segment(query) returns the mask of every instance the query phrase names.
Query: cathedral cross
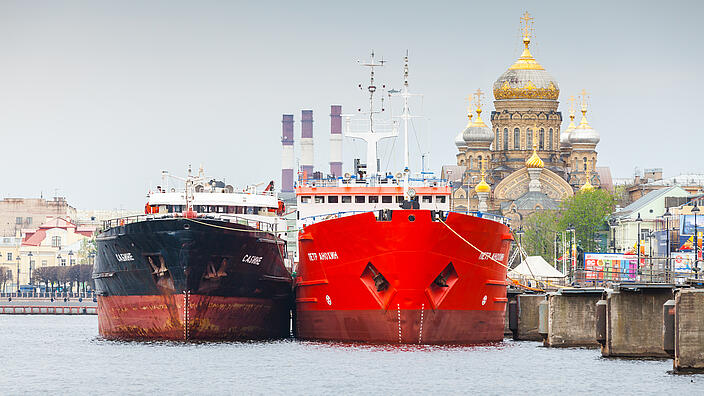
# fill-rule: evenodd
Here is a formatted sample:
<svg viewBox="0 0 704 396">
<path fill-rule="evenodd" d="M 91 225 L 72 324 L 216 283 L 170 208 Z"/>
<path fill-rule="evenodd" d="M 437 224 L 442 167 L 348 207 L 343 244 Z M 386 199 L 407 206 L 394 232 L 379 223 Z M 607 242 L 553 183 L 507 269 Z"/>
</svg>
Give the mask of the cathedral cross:
<svg viewBox="0 0 704 396">
<path fill-rule="evenodd" d="M 474 93 L 475 99 L 476 97 L 476 102 L 477 108 L 481 108 L 481 103 L 483 95 L 484 97 L 484 92 L 480 91 L 482 90 L 478 88 Z"/>
<path fill-rule="evenodd" d="M 528 38 L 530 37 L 530 33 L 532 22 L 531 22 L 534 18 L 530 16 L 530 14 L 526 11 L 522 16 L 520 19 L 522 20 L 523 28 L 523 34 L 524 38 Z"/>
</svg>

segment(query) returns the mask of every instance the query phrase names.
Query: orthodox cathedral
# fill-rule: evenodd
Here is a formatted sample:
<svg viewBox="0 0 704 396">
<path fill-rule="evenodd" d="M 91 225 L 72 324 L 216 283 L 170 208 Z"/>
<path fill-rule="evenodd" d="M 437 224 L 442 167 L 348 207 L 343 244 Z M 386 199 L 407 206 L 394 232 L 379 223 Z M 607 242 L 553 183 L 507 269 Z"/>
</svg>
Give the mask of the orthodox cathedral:
<svg viewBox="0 0 704 396">
<path fill-rule="evenodd" d="M 469 123 L 455 138 L 457 166 L 443 166 L 443 177 L 453 181 L 453 210 L 476 210 L 494 212 L 510 218 L 520 224 L 524 216 L 537 210 L 558 208 L 561 201 L 571 196 L 579 190 L 588 190 L 600 187 L 599 177 L 596 171 L 597 155 L 596 147 L 600 140 L 599 134 L 590 126 L 587 117 L 587 95 L 583 90 L 577 104 L 582 115 L 579 124 L 575 125 L 575 98 L 570 96 L 569 124 L 562 130 L 563 116 L 558 109 L 560 90 L 557 82 L 532 55 L 529 49 L 532 31 L 532 18 L 527 12 L 521 17 L 524 49 L 520 57 L 493 83 L 494 109 L 488 117 L 491 127 L 482 119 L 482 92 L 478 89 L 468 111 Z"/>
</svg>

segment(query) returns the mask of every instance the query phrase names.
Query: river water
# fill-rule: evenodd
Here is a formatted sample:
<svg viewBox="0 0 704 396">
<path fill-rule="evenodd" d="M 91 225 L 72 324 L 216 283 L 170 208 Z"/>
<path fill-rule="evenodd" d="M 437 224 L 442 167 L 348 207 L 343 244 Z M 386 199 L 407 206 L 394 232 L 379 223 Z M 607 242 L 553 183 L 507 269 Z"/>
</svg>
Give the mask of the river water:
<svg viewBox="0 0 704 396">
<path fill-rule="evenodd" d="M 378 346 L 292 341 L 228 343 L 120 342 L 103 340 L 97 334 L 97 316 L 48 316 L 0 315 L 0 394 L 156 394 L 162 395 L 207 394 L 346 394 L 375 393 L 402 394 L 406 393 L 561 394 L 704 394 L 704 375 L 673 375 L 671 360 L 603 359 L 597 349 L 544 349 L 539 343 L 506 341 L 498 344 L 469 347 L 401 346 Z"/>
</svg>

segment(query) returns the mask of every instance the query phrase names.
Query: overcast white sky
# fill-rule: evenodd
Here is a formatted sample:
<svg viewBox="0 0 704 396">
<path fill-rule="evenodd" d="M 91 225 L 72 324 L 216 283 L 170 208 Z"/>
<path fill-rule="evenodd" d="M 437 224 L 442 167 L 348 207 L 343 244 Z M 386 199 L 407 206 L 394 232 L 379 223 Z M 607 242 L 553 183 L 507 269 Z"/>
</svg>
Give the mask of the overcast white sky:
<svg viewBox="0 0 704 396">
<path fill-rule="evenodd" d="M 187 164 L 203 165 L 208 173 L 239 186 L 275 179 L 279 185 L 281 113 L 295 113 L 297 140 L 300 135 L 300 109 L 313 108 L 315 121 L 316 168 L 328 171 L 329 104 L 341 104 L 345 113 L 365 104 L 356 84 L 366 80 L 366 72 L 355 63 L 372 49 L 390 62 L 378 76 L 390 86 L 400 87 L 401 61 L 406 48 L 411 52 L 411 89 L 423 93 L 423 112 L 431 121 L 420 128 L 431 135 L 418 138 L 422 151 L 431 150 L 431 170 L 455 161 L 454 137 L 466 124 L 464 96 L 479 88 L 490 94 L 493 81 L 520 55 L 519 17 L 526 8 L 535 18 L 534 56 L 559 81 L 562 116 L 567 120 L 566 98 L 584 88 L 591 94 L 590 122 L 600 133 L 599 166 L 610 166 L 615 177 L 632 176 L 634 168 L 663 167 L 667 175 L 704 171 L 701 158 L 704 136 L 698 117 L 702 108 L 702 1 L 466 2 L 363 2 L 254 2 L 246 4 L 230 1 L 81 1 L 0 1 L 0 126 L 3 168 L 1 197 L 51 197 L 56 190 L 79 209 L 141 208 L 148 186 L 158 184 L 161 169 L 184 175 Z M 363 156 L 362 145 L 345 142 L 345 168 L 350 168 L 352 155 Z"/>
</svg>

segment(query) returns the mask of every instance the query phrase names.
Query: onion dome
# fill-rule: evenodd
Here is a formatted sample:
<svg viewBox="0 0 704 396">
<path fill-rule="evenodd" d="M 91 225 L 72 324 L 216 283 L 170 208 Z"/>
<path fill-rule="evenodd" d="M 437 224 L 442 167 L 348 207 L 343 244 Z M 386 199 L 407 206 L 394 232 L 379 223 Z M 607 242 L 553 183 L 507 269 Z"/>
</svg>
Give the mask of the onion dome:
<svg viewBox="0 0 704 396">
<path fill-rule="evenodd" d="M 491 188 L 489 184 L 485 181 L 485 177 L 486 173 L 485 171 L 483 162 L 482 161 L 481 168 L 481 180 L 475 187 L 475 192 L 480 193 L 487 193 L 491 191 Z"/>
<path fill-rule="evenodd" d="M 587 178 L 587 180 L 583 186 L 581 188 L 580 186 L 580 191 L 586 191 L 584 192 L 592 191 L 596 188 L 591 184 L 589 180 Z"/>
<path fill-rule="evenodd" d="M 519 59 L 505 72 L 496 80 L 493 86 L 495 100 L 518 99 L 530 99 L 557 100 L 559 93 L 559 88 L 557 82 L 533 57 L 529 50 L 530 38 L 529 30 L 524 29 L 523 42 L 525 47 Z"/>
<path fill-rule="evenodd" d="M 527 168 L 544 168 L 544 163 L 540 158 L 537 153 L 537 136 L 534 136 L 533 141 L 533 151 L 531 156 L 527 159 L 525 164 Z M 536 129 L 538 128 L 534 128 L 534 132 Z"/>
<path fill-rule="evenodd" d="M 569 101 L 570 101 L 569 114 L 570 122 L 566 130 L 562 131 L 560 135 L 560 147 L 563 148 L 571 146 L 569 139 L 571 132 L 577 127 L 574 123 L 575 115 L 575 96 L 570 96 Z"/>
<path fill-rule="evenodd" d="M 586 106 L 583 105 L 581 112 L 582 112 L 582 118 L 579 125 L 571 132 L 569 136 L 569 140 L 570 144 L 580 143 L 583 144 L 595 144 L 599 143 L 600 139 L 599 133 L 590 126 L 586 118 Z"/>
<path fill-rule="evenodd" d="M 469 120 L 465 129 L 459 132 L 455 139 L 455 145 L 456 145 L 458 149 L 467 147 L 467 145 L 465 141 L 463 136 L 465 131 L 471 127 L 472 125 L 472 118 L 471 109 L 468 115 Z"/>
<path fill-rule="evenodd" d="M 466 143 L 489 143 L 493 142 L 494 138 L 493 134 L 491 130 L 484 122 L 481 118 L 481 114 L 482 110 L 478 107 L 476 111 L 477 113 L 477 118 L 475 122 L 470 125 L 464 130 L 463 134 L 463 138 Z"/>
</svg>

